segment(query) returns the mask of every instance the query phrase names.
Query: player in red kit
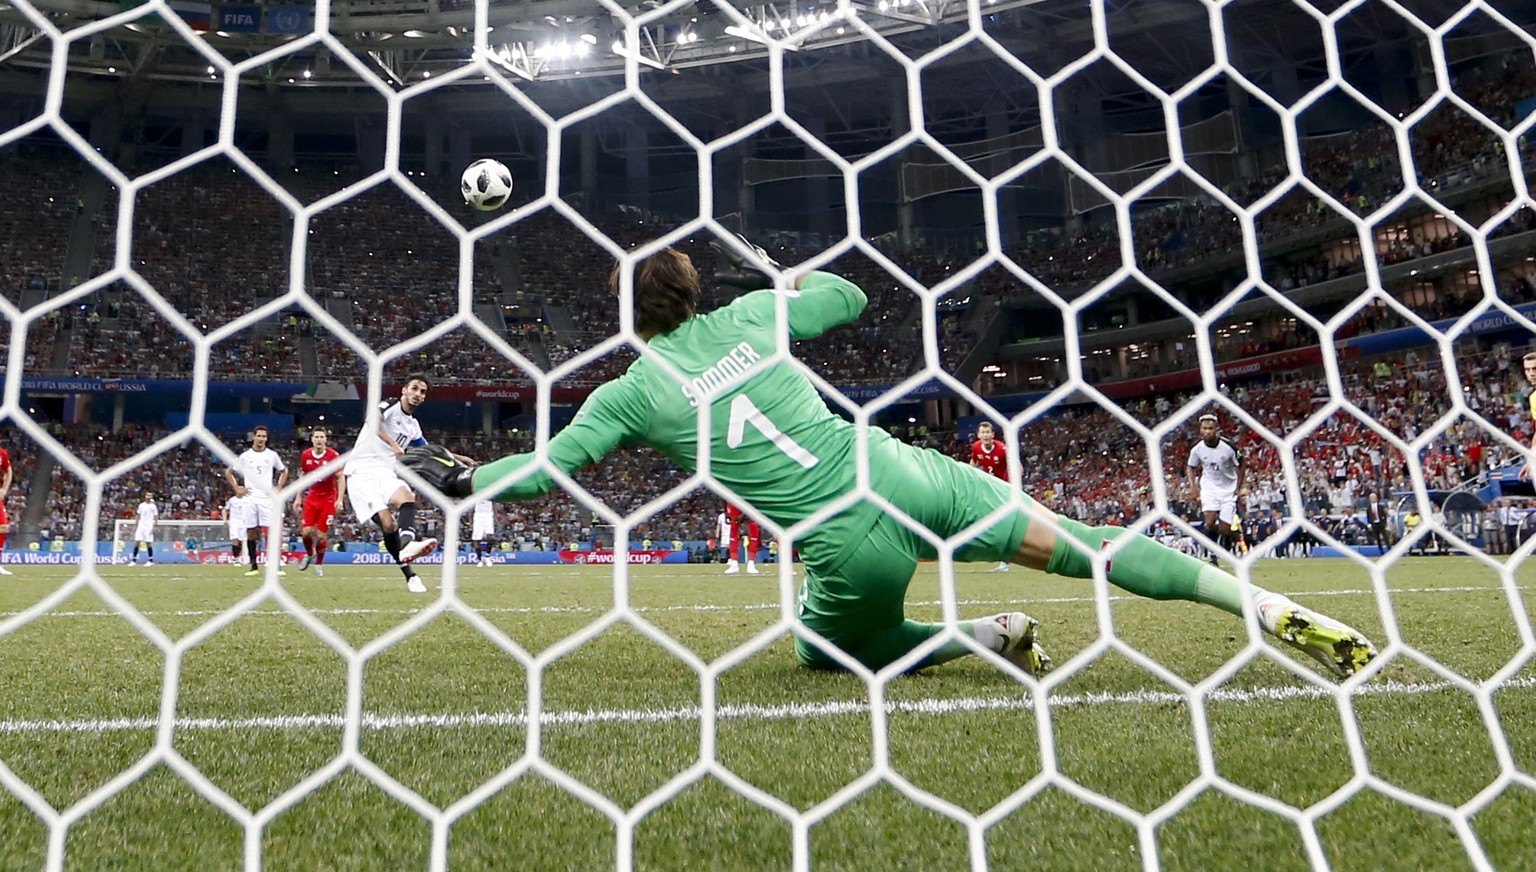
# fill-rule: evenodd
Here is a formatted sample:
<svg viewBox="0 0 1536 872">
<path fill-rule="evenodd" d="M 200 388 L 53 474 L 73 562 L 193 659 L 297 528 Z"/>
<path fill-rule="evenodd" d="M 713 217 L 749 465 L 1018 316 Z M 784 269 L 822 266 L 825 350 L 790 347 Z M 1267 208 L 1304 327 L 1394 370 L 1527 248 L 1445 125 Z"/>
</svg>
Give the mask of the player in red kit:
<svg viewBox="0 0 1536 872">
<path fill-rule="evenodd" d="M 9 529 L 9 517 L 5 502 L 12 484 L 14 472 L 8 452 L 0 447 L 0 561 L 3 561 L 3 552 Z M 11 575 L 12 573 L 4 567 L 3 562 L 0 562 L 0 575 Z"/>
<path fill-rule="evenodd" d="M 978 425 L 977 432 L 978 440 L 972 445 L 970 465 L 1003 481 L 1009 481 L 1006 445 L 995 440 L 995 434 L 993 426 L 990 422 L 984 421 Z M 1009 572 L 1009 563 L 1001 562 L 991 571 L 998 572 Z"/>
<path fill-rule="evenodd" d="M 337 465 L 333 471 L 310 486 L 302 495 L 302 526 L 301 533 L 306 552 L 300 571 L 305 571 L 313 565 L 317 576 L 324 577 L 322 566 L 327 549 L 329 525 L 336 514 L 340 513 L 345 497 L 345 477 L 337 474 L 340 470 L 338 451 L 328 446 L 328 432 L 319 426 L 310 431 L 312 448 L 303 452 L 300 463 L 301 473 L 306 475 L 327 466 Z M 300 512 L 300 495 L 295 495 L 293 507 L 296 512 Z"/>
<path fill-rule="evenodd" d="M 729 527 L 729 536 L 726 540 L 729 562 L 724 574 L 735 574 L 740 571 L 737 554 L 741 546 L 741 525 L 744 515 L 740 509 L 730 503 L 726 504 L 726 514 Z M 747 574 L 760 574 L 755 564 L 755 557 L 761 546 L 761 530 L 759 525 L 754 519 L 746 518 L 748 535 Z"/>
</svg>

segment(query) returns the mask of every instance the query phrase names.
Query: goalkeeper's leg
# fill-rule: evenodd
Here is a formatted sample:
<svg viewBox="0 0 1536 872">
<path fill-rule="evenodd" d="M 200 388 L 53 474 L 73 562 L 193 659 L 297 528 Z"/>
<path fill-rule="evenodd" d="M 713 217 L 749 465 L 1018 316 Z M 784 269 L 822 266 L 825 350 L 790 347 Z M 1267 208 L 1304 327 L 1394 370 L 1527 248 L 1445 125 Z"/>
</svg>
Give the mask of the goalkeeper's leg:
<svg viewBox="0 0 1536 872">
<path fill-rule="evenodd" d="M 1108 581 L 1125 590 L 1154 599 L 1195 601 L 1241 616 L 1245 600 L 1252 600 L 1263 629 L 1323 662 L 1335 675 L 1346 676 L 1367 664 L 1377 653 L 1368 639 L 1350 627 L 1304 608 L 1285 597 L 1246 583 L 1219 568 L 1120 527 L 1092 527 L 1052 513 L 1024 495 L 1025 509 L 1002 518 L 956 549 L 955 558 L 961 561 L 993 561 L 1003 559 L 1059 575 L 1080 578 L 1092 577 L 1092 553 L 1102 552 L 1112 541 L 1118 547 L 1107 568 Z M 951 536 L 972 527 L 1014 497 L 1009 484 L 942 455 L 894 443 L 901 474 L 893 479 L 901 483 L 888 498 L 940 535 Z M 1065 536 L 1045 522 L 1053 518 Z"/>
<path fill-rule="evenodd" d="M 995 651 L 1027 673 L 1038 677 L 1049 671 L 1052 661 L 1037 642 L 1038 621 L 1023 612 L 1012 612 L 959 622 L 956 628 L 985 648 Z M 919 622 L 905 619 L 895 625 L 874 630 L 865 634 L 840 636 L 832 641 L 866 667 L 877 670 L 899 659 L 942 630 L 943 624 Z M 970 647 L 957 640 L 946 643 L 913 666 L 911 671 L 916 671 L 974 653 Z M 833 658 L 806 641 L 796 638 L 796 656 L 802 664 L 812 668 L 835 669 L 840 667 Z"/>
<path fill-rule="evenodd" d="M 821 565 L 813 555 L 806 555 L 806 576 L 799 599 L 801 621 L 868 668 L 878 670 L 898 660 L 944 629 L 944 624 L 905 620 L 903 609 L 905 594 L 923 549 L 922 541 L 893 518 L 882 515 L 854 554 L 837 566 Z M 1038 622 L 1020 611 L 959 622 L 957 630 L 1035 676 L 1049 670 L 1050 660 L 1035 640 Z M 912 666 L 912 672 L 974 653 L 974 648 L 959 640 L 949 641 Z M 839 669 L 837 661 L 812 643 L 797 637 L 795 644 L 797 658 L 804 665 L 814 668 Z"/>
<path fill-rule="evenodd" d="M 1056 521 L 1066 535 L 1060 535 L 1044 523 L 1028 521 L 1014 561 L 1058 575 L 1081 578 L 1092 576 L 1092 564 L 1087 552 L 1073 545 L 1073 539 L 1095 553 L 1124 540 L 1107 567 L 1108 581 L 1123 589 L 1152 599 L 1197 601 L 1241 616 L 1245 599 L 1252 599 L 1262 628 L 1320 661 L 1339 677 L 1348 676 L 1366 665 L 1377 653 L 1369 639 L 1346 625 L 1294 603 L 1289 598 L 1246 583 L 1227 572 L 1159 544 L 1149 538 L 1118 527 L 1091 527 L 1058 515 Z"/>
</svg>

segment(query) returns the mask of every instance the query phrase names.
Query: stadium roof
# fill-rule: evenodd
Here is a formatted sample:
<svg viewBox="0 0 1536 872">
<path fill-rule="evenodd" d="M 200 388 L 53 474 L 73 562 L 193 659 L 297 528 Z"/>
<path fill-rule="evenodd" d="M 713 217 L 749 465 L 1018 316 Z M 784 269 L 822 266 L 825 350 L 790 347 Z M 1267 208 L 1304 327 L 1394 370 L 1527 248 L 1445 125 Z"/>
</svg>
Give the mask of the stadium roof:
<svg viewBox="0 0 1536 872">
<path fill-rule="evenodd" d="M 54 49 L 40 19 L 79 36 L 67 44 L 71 87 L 122 81 L 180 82 L 206 89 L 239 64 L 242 84 L 299 89 L 340 110 L 352 106 L 357 90 L 407 89 L 436 79 L 452 92 L 498 85 L 521 89 L 558 114 L 619 89 L 631 62 L 646 92 L 662 103 L 690 103 L 695 111 L 730 112 L 734 97 L 768 91 L 770 42 L 789 48 L 782 65 L 789 88 L 810 92 L 828 113 L 886 115 L 904 73 L 889 52 L 917 58 L 962 40 L 974 20 L 971 42 L 936 60 L 922 75 L 923 99 L 932 105 L 1027 112 L 1034 101 L 1033 88 L 991 45 L 1048 76 L 1095 48 L 1092 8 L 1081 0 L 976 0 L 975 8 L 956 0 L 858 0 L 843 10 L 822 3 L 780 2 L 756 5 L 650 0 L 620 8 L 591 0 L 494 0 L 479 10 L 471 0 L 332 0 L 326 37 L 313 35 L 312 4 L 260 2 L 221 4 L 166 0 L 182 19 L 169 25 L 138 0 L 15 0 L 0 3 L 0 90 L 41 94 Z M 1214 59 L 1210 7 L 1195 0 L 1113 0 L 1103 6 L 1110 49 L 1155 85 L 1173 91 L 1209 68 Z M 1233 63 L 1259 82 L 1275 68 L 1293 69 L 1304 85 L 1327 76 L 1327 61 L 1320 23 L 1300 5 L 1269 0 L 1238 0 L 1218 10 Z M 1368 3 L 1347 14 L 1335 29 L 1345 67 L 1387 47 L 1422 51 L 1427 43 L 1411 24 L 1379 3 Z M 1093 89 L 1128 109 L 1156 107 L 1156 98 L 1132 79 L 1102 63 L 1079 75 L 1111 80 Z M 1501 27 L 1484 14 L 1456 27 L 1452 39 L 1465 55 Z M 1448 0 L 1417 0 L 1408 5 L 1436 26 L 1461 7 Z M 1534 2 L 1500 4 L 1522 24 L 1530 24 Z"/>
</svg>

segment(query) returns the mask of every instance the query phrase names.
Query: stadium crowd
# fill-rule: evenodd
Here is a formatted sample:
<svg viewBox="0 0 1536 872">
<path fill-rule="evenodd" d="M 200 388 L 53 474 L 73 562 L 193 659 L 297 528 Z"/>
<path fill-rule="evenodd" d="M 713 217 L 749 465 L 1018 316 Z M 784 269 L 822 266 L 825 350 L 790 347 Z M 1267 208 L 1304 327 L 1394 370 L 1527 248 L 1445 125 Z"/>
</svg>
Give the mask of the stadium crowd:
<svg viewBox="0 0 1536 872">
<path fill-rule="evenodd" d="M 224 159 L 214 159 L 155 183 L 136 197 L 131 264 L 144 279 L 201 330 L 213 329 L 287 290 L 292 218 L 280 203 Z M 344 322 L 376 351 L 415 336 L 457 311 L 458 247 L 453 235 L 387 182 L 368 188 L 318 214 L 309 228 L 308 286 L 320 297 L 329 295 L 351 304 Z M 505 298 L 500 276 L 513 271 L 533 296 L 568 314 L 567 324 L 491 324 L 493 330 L 535 364 L 559 364 L 614 333 L 617 311 L 603 290 L 610 258 L 566 220 L 548 210 L 514 225 L 512 243 L 482 242 L 471 279 L 476 303 Z M 872 304 L 860 324 L 799 345 L 796 352 L 816 371 L 839 384 L 889 383 L 909 375 L 919 358 L 918 296 L 860 253 L 829 264 L 868 290 Z M 41 174 L 49 183 L 12 186 L 32 201 L 0 209 L 6 285 L 66 287 L 81 278 L 59 276 L 63 244 L 80 210 L 77 158 L 30 146 L 11 151 L 0 164 L 0 177 Z M 191 373 L 192 345 L 131 290 L 114 289 L 95 300 L 103 313 L 70 334 L 70 374 L 181 377 Z M 226 378 L 355 380 L 361 367 L 355 353 L 324 332 L 301 331 L 281 312 L 211 347 L 211 371 Z M 1307 176 L 1358 214 L 1389 198 L 1402 185 L 1393 131 L 1382 122 L 1341 135 L 1308 137 L 1302 142 Z M 1433 193 L 1487 181 L 1508 172 L 1500 141 L 1468 114 L 1446 102 L 1409 130 L 1415 175 Z M 1134 251 L 1145 269 L 1168 270 L 1236 249 L 1241 237 L 1232 214 L 1209 197 L 1134 212 Z M 1100 279 L 1120 263 L 1116 228 L 1103 222 L 1057 231 L 1038 231 L 1007 250 L 1011 257 L 1050 286 L 1065 289 Z M 1503 63 L 1472 69 L 1455 82 L 1456 91 L 1502 126 L 1515 122 L 1515 103 L 1536 85 L 1529 64 Z M 446 360 L 433 370 L 440 380 L 530 382 L 523 372 L 476 337 L 461 332 L 436 343 Z M 1266 261 L 1267 279 L 1283 290 L 1361 272 L 1364 260 L 1326 246 Z M 1261 214 L 1260 237 L 1265 244 L 1324 223 L 1335 211 L 1294 191 Z M 975 254 L 916 250 L 886 253 L 921 286 L 931 286 Z M 1382 245 L 1385 264 L 1470 244 L 1463 233 L 1449 232 L 1430 238 L 1393 237 Z M 602 232 L 624 247 L 655 235 L 659 227 L 616 210 L 588 216 Z M 313 167 L 278 180 L 302 202 L 314 202 L 346 183 Z M 633 351 L 620 348 L 570 375 L 568 385 L 593 385 L 613 376 L 633 359 Z M 1256 177 L 1226 186 L 1237 203 L 1249 205 L 1284 180 L 1282 168 L 1270 167 Z M 942 359 L 953 366 L 977 335 L 954 316 L 941 323 Z M 973 285 L 988 299 L 1034 293 L 1006 273 L 995 269 Z M 101 272 L 112 263 L 115 241 L 105 209 L 97 221 L 94 270 Z M 706 274 L 716 265 L 709 249 L 694 239 L 683 245 Z M 1536 227 L 1529 209 L 1495 232 L 1505 234 Z M 52 364 L 46 339 L 41 339 L 32 365 Z M 1148 360 L 1140 367 L 1164 371 L 1185 361 Z M 813 253 L 779 248 L 787 262 Z M 145 365 L 144 347 L 160 351 Z M 711 294 L 705 309 L 724 301 Z"/>
<path fill-rule="evenodd" d="M 286 209 L 249 177 L 217 158 L 141 190 L 135 201 L 130 267 L 198 330 L 211 331 L 286 292 L 293 221 Z M 400 189 L 384 182 L 317 214 L 308 229 L 307 288 L 375 351 L 418 336 L 459 311 L 459 241 Z M 611 257 L 560 215 L 547 209 L 480 243 L 469 282 L 477 318 L 516 296 L 526 319 L 491 318 L 489 328 L 536 365 L 558 365 L 614 335 L 618 309 L 605 290 Z M 114 262 L 113 195 L 94 217 L 82 197 L 78 155 L 25 141 L 0 153 L 0 179 L 16 182 L 0 213 L 0 291 L 13 301 L 69 288 L 82 278 L 62 275 L 66 244 L 92 220 L 95 274 Z M 1108 411 L 1069 406 L 1022 432 L 1027 491 L 1076 518 L 1126 521 L 1145 513 L 1152 497 L 1144 444 Z M 193 345 L 129 286 L 121 283 L 37 320 L 27 328 L 26 371 L 55 374 L 62 355 L 68 375 L 183 379 L 192 373 Z M 795 345 L 798 358 L 834 385 L 888 384 L 907 377 L 921 358 L 920 296 L 869 256 L 855 250 L 825 266 L 863 286 L 871 303 L 859 322 Z M 209 348 L 214 379 L 357 382 L 366 370 L 356 353 L 293 310 L 276 313 Z M 1341 409 L 1301 444 L 1292 460 L 1308 511 L 1341 512 L 1370 487 L 1391 491 L 1404 487 L 1405 461 L 1369 427 Z M 1435 195 L 1490 184 L 1509 172 L 1501 141 L 1465 112 L 1447 103 L 1414 126 L 1408 140 L 1418 183 Z M 1303 141 L 1306 175 L 1356 215 L 1370 212 L 1400 190 L 1403 176 L 1389 124 Z M 1266 278 L 1283 291 L 1361 272 L 1365 261 L 1338 242 L 1355 234 L 1330 205 L 1294 190 L 1259 215 L 1260 243 L 1267 248 L 1335 221 L 1333 243 L 1302 246 L 1265 260 Z M 1213 198 L 1197 198 L 1134 212 L 1134 255 L 1154 276 L 1238 250 L 1239 222 Z M 1433 428 L 1450 403 L 1441 368 L 1407 357 L 1389 362 L 1350 362 L 1345 372 L 1347 396 L 1404 439 Z M 172 449 L 108 485 L 100 536 L 150 488 L 162 494 L 163 518 L 215 516 L 224 499 L 214 456 L 194 443 Z M 1120 265 L 1120 240 L 1110 224 L 1078 222 L 1010 244 L 1006 253 L 1038 279 L 1060 290 L 1095 282 Z M 439 383 L 531 384 L 526 373 L 462 327 L 390 362 L 389 375 L 424 369 Z M 1458 360 L 1471 407 L 1520 442 L 1531 438 L 1507 351 L 1481 349 Z M 971 299 L 997 307 L 1036 291 L 994 267 L 940 301 L 938 331 L 944 364 L 955 365 L 978 338 Z M 660 456 L 634 450 L 580 479 L 596 497 L 622 513 L 644 504 L 682 479 Z M 1432 487 L 1448 487 L 1477 474 L 1505 450 L 1476 424 L 1463 418 L 1441 431 L 1420 458 Z M 1233 389 L 1229 399 L 1279 434 L 1294 431 L 1329 394 L 1315 376 Z M 503 512 L 503 526 L 529 542 L 589 541 L 600 532 L 589 510 L 559 493 Z M 1471 71 L 1456 83 L 1457 92 L 1506 129 L 1517 120 L 1515 104 L 1536 90 L 1536 70 L 1506 62 Z M 1217 326 L 1212 338 L 1219 362 L 1317 343 L 1308 329 L 1281 313 Z M 89 466 L 100 469 L 137 454 L 166 433 L 130 424 L 117 433 L 94 427 L 68 427 L 58 438 Z M 1472 244 L 1454 224 L 1413 220 L 1412 231 L 1378 229 L 1378 257 L 1387 266 Z M 1230 433 L 1248 452 L 1253 507 L 1280 511 L 1284 464 L 1276 447 L 1232 420 Z M 644 531 L 659 539 L 702 537 L 713 527 L 719 500 L 703 491 L 659 513 Z M 976 252 L 914 249 L 881 252 L 918 287 L 932 287 L 969 262 Z M 1428 320 L 1460 315 L 1482 300 L 1479 288 L 1458 286 L 1431 294 L 1399 283 L 1385 289 Z M 1157 358 L 1131 356 L 1122 367 L 1086 363 L 1090 383 L 1197 366 L 1193 343 L 1171 343 Z M 57 467 L 45 526 L 52 537 L 79 537 L 85 492 L 73 475 Z M 617 209 L 587 216 L 602 233 L 626 248 L 665 231 L 666 225 Z M 1499 296 L 1510 305 L 1536 300 L 1536 273 L 1517 257 L 1496 263 Z M 635 354 L 619 347 L 569 375 L 563 386 L 595 385 L 619 374 Z M 1408 320 L 1387 305 L 1363 307 L 1333 338 L 1405 326 Z M 313 202 L 347 183 L 322 171 L 278 180 L 302 202 Z M 527 434 L 461 436 L 463 454 L 490 458 L 527 445 Z M 1225 189 L 1246 207 L 1284 181 L 1284 170 L 1273 167 Z M 1186 399 L 1160 397 L 1132 402 L 1127 409 L 1144 423 L 1164 419 Z M 706 276 L 719 264 L 700 237 L 679 243 Z M 1494 230 L 1494 237 L 1536 229 L 1536 213 L 1525 208 Z M 1023 371 L 1051 387 L 1066 374 L 1048 359 Z M 969 434 L 902 433 L 943 448 L 965 444 Z M 769 248 L 788 264 L 815 254 L 782 239 Z M 1178 473 L 1182 433 L 1164 448 L 1165 476 Z M 7 445 L 25 470 L 30 449 L 6 430 Z M 700 306 L 707 311 L 729 299 L 711 286 Z M 1536 166 L 1532 144 L 1525 136 L 1517 143 L 1526 167 Z M 371 526 L 343 527 L 341 539 L 373 536 Z M 998 379 L 990 389 L 1025 389 L 1030 384 Z M 1478 207 L 1486 211 L 1503 203 L 1497 191 Z"/>
<path fill-rule="evenodd" d="M 1403 186 L 1393 129 L 1382 122 L 1345 133 L 1303 139 L 1303 167 L 1307 178 L 1358 216 L 1371 211 L 1400 192 Z M 1408 131 L 1414 174 L 1422 189 L 1440 197 L 1449 190 L 1509 177 L 1502 144 L 1487 128 L 1454 105 L 1445 102 Z M 1134 249 L 1141 267 L 1154 270 L 1182 267 L 1241 249 L 1241 233 L 1235 215 L 1212 196 L 1133 212 Z M 1066 288 L 1100 281 L 1120 265 L 1118 232 L 1112 224 L 1100 222 L 1072 230 L 1034 232 L 1009 255 L 1049 286 Z M 1516 103 L 1536 91 L 1536 70 L 1511 58 L 1495 71 L 1471 70 L 1452 85 L 1455 90 L 1506 130 L 1518 123 Z M 1341 217 L 1336 208 L 1296 189 L 1258 214 L 1259 240 L 1262 248 Z M 1270 165 L 1255 178 L 1226 185 L 1223 192 L 1240 206 L 1248 207 L 1283 183 L 1288 174 L 1284 166 Z M 1288 275 L 1270 277 L 1277 285 L 1288 279 L 1295 287 L 1359 272 L 1361 264 L 1334 265 L 1319 257 L 1306 264 L 1292 264 Z M 1536 145 L 1526 136 L 1520 142 L 1525 166 L 1531 167 Z"/>
<path fill-rule="evenodd" d="M 0 294 L 16 303 L 24 290 L 43 291 L 57 289 L 63 264 L 63 242 L 69 238 L 72 223 L 83 205 L 79 199 L 78 165 L 57 158 L 53 150 L 29 143 L 20 143 L 6 149 L 0 149 L 0 179 L 7 191 L 4 204 L 0 206 Z"/>
<path fill-rule="evenodd" d="M 1286 513 L 1286 458 L 1291 458 L 1305 511 L 1335 516 L 1354 514 L 1371 489 L 1385 495 L 1410 489 L 1408 459 L 1365 422 L 1372 419 L 1406 442 L 1433 430 L 1437 436 L 1417 455 L 1429 489 L 1450 489 L 1477 478 L 1491 468 L 1519 462 L 1514 452 L 1491 434 L 1497 429 L 1521 444 L 1529 444 L 1532 425 L 1523 405 L 1529 390 L 1511 364 L 1512 351 L 1504 346 L 1457 359 L 1457 373 L 1468 388 L 1467 403 L 1485 422 L 1456 414 L 1444 420 L 1452 405 L 1443 370 L 1420 349 L 1395 360 L 1357 361 L 1345 366 L 1345 395 L 1365 416 L 1342 407 L 1316 421 L 1319 408 L 1331 397 L 1326 382 L 1315 376 L 1223 391 L 1227 399 L 1281 439 L 1308 424 L 1310 431 L 1291 451 L 1268 439 L 1219 406 L 1189 410 L 1187 395 L 1162 396 L 1130 402 L 1123 408 L 1143 425 L 1153 426 L 1180 410 L 1192 422 L 1198 412 L 1215 411 L 1224 419 L 1224 433 L 1240 451 L 1246 464 L 1247 510 L 1252 513 Z M 1147 449 L 1140 435 L 1102 407 L 1078 406 L 1031 423 L 1019 434 L 1024 490 L 1058 512 L 1103 523 L 1126 524 L 1154 510 Z M 1195 436 L 1193 423 L 1188 423 L 1161 444 L 1164 480 L 1174 513 L 1192 518 L 1192 507 L 1182 504 L 1187 489 L 1182 470 Z"/>
<path fill-rule="evenodd" d="M 1518 372 L 1518 352 L 1502 344 L 1455 360 L 1468 405 L 1480 419 L 1454 414 L 1443 368 L 1421 348 L 1392 359 L 1348 362 L 1344 370 L 1345 397 L 1359 412 L 1342 407 L 1320 418 L 1317 412 L 1331 394 L 1318 372 L 1299 371 L 1269 383 L 1224 389 L 1225 398 L 1280 439 L 1309 428 L 1291 451 L 1252 429 L 1222 406 L 1191 409 L 1188 395 L 1160 395 L 1124 404 L 1124 411 L 1149 428 L 1177 413 L 1187 421 L 1162 442 L 1163 476 L 1172 513 L 1195 518 L 1182 475 L 1198 412 L 1214 410 L 1223 418 L 1223 432 L 1240 450 L 1247 466 L 1244 507 L 1254 521 L 1287 517 L 1287 462 L 1292 468 L 1308 517 L 1337 519 L 1355 514 L 1371 490 L 1388 495 L 1411 488 L 1407 458 L 1366 422 L 1373 421 L 1407 443 L 1432 430 L 1436 437 L 1417 455 L 1430 490 L 1450 489 L 1519 458 L 1491 434 L 1499 429 L 1520 444 L 1529 444 L 1533 428 L 1524 404 L 1528 389 Z M 1076 405 L 1034 421 L 1019 432 L 1023 489 L 1056 511 L 1097 523 L 1125 525 L 1156 511 L 1148 451 L 1141 436 L 1108 411 L 1093 405 Z M 194 441 L 175 446 L 107 484 L 98 535 L 110 541 L 113 520 L 129 517 L 145 489 L 158 493 L 162 520 L 216 519 L 228 496 L 217 457 Z M 567 547 L 573 543 L 612 542 L 601 520 L 568 493 L 558 490 L 535 501 L 498 506 L 497 537 L 515 547 Z M 675 487 L 685 476 L 664 457 L 646 449 L 624 449 L 575 476 L 587 493 L 619 514 L 631 513 Z M 102 428 L 60 428 L 55 437 L 88 466 L 99 470 L 139 454 L 168 432 L 130 424 L 115 435 Z M 701 540 L 713 537 L 721 500 L 704 488 L 671 503 L 636 529 L 634 540 Z M 85 506 L 83 483 L 61 466 L 55 466 L 44 533 L 49 538 L 78 539 Z M 457 452 L 482 460 L 534 447 L 530 432 L 448 434 L 444 441 Z M 897 437 L 966 460 L 973 433 L 891 424 Z M 13 512 L 25 504 L 36 448 L 9 428 L 2 437 L 18 467 Z M 377 529 L 348 517 L 337 519 L 336 541 L 373 542 Z M 273 446 L 293 462 L 305 444 L 292 437 Z M 441 514 L 428 508 L 420 520 L 429 533 L 440 532 Z"/>
<path fill-rule="evenodd" d="M 145 490 L 156 492 L 161 521 L 219 520 L 229 493 L 218 457 L 193 440 L 170 446 L 124 475 L 110 480 L 104 489 L 98 536 L 110 542 L 115 521 L 130 519 Z M 603 536 L 601 527 L 590 511 L 569 496 L 558 491 L 538 500 L 497 507 L 499 537 L 515 546 L 523 542 L 561 547 Z M 679 483 L 684 476 L 663 457 L 652 452 L 620 451 L 606 459 L 601 467 L 584 471 L 575 478 L 596 498 L 621 514 L 632 511 Z M 88 467 L 100 471 L 142 452 L 171 433 L 165 429 L 129 424 L 116 434 L 103 427 L 59 427 L 51 435 Z M 40 525 L 45 539 L 79 539 L 87 502 L 84 482 L 61 464 L 54 465 L 48 491 L 48 513 Z M 706 538 L 720 508 L 712 494 L 700 493 L 674 502 L 636 532 L 660 540 Z M 513 431 L 497 435 L 476 433 L 448 434 L 444 441 L 462 454 L 484 461 L 533 446 L 531 433 Z M 17 430 L 7 427 L 0 431 L 0 446 L 7 447 L 18 470 L 11 500 L 18 512 L 26 503 L 39 448 Z M 334 540 L 377 542 L 377 528 L 346 515 L 337 519 Z M 273 446 L 294 468 L 308 441 L 293 437 L 285 441 L 274 439 Z M 441 530 L 442 515 L 426 506 L 420 516 L 424 529 L 433 534 Z"/>
</svg>

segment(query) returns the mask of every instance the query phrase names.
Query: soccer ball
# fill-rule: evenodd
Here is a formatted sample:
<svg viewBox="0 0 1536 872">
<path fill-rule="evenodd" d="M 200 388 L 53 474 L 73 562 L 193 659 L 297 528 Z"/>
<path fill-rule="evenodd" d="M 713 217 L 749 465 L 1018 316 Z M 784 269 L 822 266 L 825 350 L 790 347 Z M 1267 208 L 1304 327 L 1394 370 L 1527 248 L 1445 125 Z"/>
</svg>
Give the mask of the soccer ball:
<svg viewBox="0 0 1536 872">
<path fill-rule="evenodd" d="M 481 159 L 475 161 L 466 168 L 461 177 L 461 193 L 466 203 L 476 209 L 483 211 L 493 211 L 504 205 L 512 194 L 513 180 L 510 171 L 505 165 L 495 159 Z"/>
</svg>

